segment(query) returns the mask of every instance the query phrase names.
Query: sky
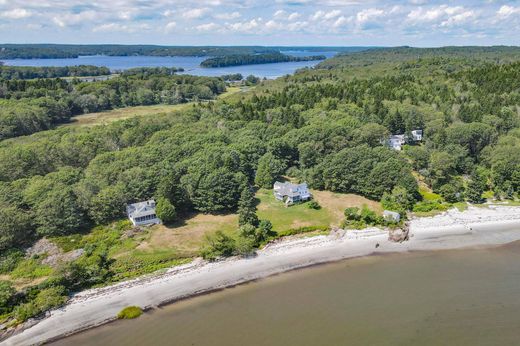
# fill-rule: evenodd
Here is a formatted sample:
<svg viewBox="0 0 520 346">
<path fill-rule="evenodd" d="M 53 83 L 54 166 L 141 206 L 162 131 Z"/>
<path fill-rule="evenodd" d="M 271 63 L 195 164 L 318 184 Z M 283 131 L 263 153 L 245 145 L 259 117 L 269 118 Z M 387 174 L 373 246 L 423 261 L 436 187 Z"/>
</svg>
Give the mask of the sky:
<svg viewBox="0 0 520 346">
<path fill-rule="evenodd" d="M 422 47 L 427 46 L 468 45 L 520 45 L 520 1 L 482 0 L 439 1 L 433 0 L 368 0 L 362 1 L 344 0 L 154 0 L 0 0 L 0 43 L 110 43 L 133 44 L 196 45 L 251 45 L 332 46 L 389 46 L 406 45 Z"/>
</svg>

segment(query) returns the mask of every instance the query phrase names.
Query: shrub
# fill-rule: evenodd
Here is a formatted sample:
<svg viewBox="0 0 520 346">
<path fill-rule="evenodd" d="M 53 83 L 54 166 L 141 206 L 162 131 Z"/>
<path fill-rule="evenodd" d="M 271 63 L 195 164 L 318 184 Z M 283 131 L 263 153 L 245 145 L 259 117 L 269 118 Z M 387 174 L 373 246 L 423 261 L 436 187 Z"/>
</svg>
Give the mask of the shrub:
<svg viewBox="0 0 520 346">
<path fill-rule="evenodd" d="M 437 201 L 423 201 L 416 204 L 413 209 L 414 212 L 428 212 L 436 210 L 443 211 L 447 210 L 448 206 Z"/>
<path fill-rule="evenodd" d="M 11 273 L 11 277 L 15 279 L 22 278 L 33 279 L 48 276 L 53 273 L 53 269 L 49 266 L 40 264 L 38 260 L 32 258 L 19 262 L 15 269 Z"/>
<path fill-rule="evenodd" d="M 235 240 L 227 235 L 223 231 L 218 231 L 213 234 L 206 234 L 205 239 L 205 244 L 201 250 L 201 255 L 204 259 L 213 260 L 219 257 L 227 257 L 232 256 L 235 252 L 236 248 L 236 244 Z"/>
<path fill-rule="evenodd" d="M 22 251 L 15 249 L 11 250 L 8 250 L 0 254 L 0 274 L 4 274 L 9 272 L 13 270 L 17 265 L 19 261 L 23 259 L 24 255 Z"/>
<path fill-rule="evenodd" d="M 278 231 L 278 236 L 281 237 L 289 236 L 299 234 L 317 231 L 327 231 L 329 230 L 329 226 L 305 226 L 307 227 L 302 227 L 279 232 Z"/>
<path fill-rule="evenodd" d="M 60 306 L 66 302 L 68 298 L 64 295 L 65 289 L 63 286 L 57 286 L 41 290 L 34 299 L 24 304 L 17 306 L 14 311 L 14 316 L 19 322 L 23 322 L 32 317 L 37 316 L 46 311 Z"/>
<path fill-rule="evenodd" d="M 347 220 L 351 220 L 351 221 L 355 220 L 359 220 L 360 218 L 359 212 L 359 208 L 355 207 L 350 207 L 345 209 L 344 214 Z"/>
<path fill-rule="evenodd" d="M 316 201 L 310 201 L 307 206 L 309 209 L 320 210 L 321 208 L 320 204 Z"/>
<path fill-rule="evenodd" d="M 117 316 L 118 319 L 133 319 L 138 317 L 142 315 L 143 312 L 141 308 L 137 306 L 128 306 L 130 307 L 126 307 L 119 312 Z"/>
</svg>

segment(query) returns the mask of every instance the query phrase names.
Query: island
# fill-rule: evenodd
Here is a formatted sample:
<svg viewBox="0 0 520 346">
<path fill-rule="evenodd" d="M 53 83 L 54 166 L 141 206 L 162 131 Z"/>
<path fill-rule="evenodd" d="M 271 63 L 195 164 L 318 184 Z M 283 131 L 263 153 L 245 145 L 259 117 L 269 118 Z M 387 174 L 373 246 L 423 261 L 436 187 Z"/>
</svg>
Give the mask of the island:
<svg viewBox="0 0 520 346">
<path fill-rule="evenodd" d="M 200 66 L 206 68 L 212 68 L 236 66 L 258 64 L 262 64 L 286 62 L 294 62 L 311 61 L 324 60 L 327 58 L 323 55 L 299 57 L 292 56 L 277 52 L 250 55 L 252 54 L 243 54 L 224 56 L 209 58 L 201 62 Z"/>
</svg>

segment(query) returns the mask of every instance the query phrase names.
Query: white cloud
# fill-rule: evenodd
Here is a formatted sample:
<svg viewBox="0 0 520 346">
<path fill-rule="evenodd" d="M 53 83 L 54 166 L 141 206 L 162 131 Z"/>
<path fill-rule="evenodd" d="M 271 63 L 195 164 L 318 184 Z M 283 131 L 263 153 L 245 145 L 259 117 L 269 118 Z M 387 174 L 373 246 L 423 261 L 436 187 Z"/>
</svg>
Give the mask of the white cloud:
<svg viewBox="0 0 520 346">
<path fill-rule="evenodd" d="M 202 18 L 206 16 L 210 10 L 209 8 L 196 8 L 187 11 L 182 14 L 183 17 L 187 19 L 198 19 Z"/>
<path fill-rule="evenodd" d="M 196 30 L 199 31 L 204 32 L 215 31 L 219 29 L 221 27 L 217 24 L 212 22 L 210 23 L 202 24 L 195 27 Z"/>
<path fill-rule="evenodd" d="M 106 24 L 100 25 L 96 27 L 91 31 L 96 32 L 117 32 L 132 33 L 151 30 L 151 28 L 148 24 L 130 25 L 123 24 L 119 23 L 108 23 Z"/>
<path fill-rule="evenodd" d="M 227 29 L 231 31 L 238 32 L 248 33 L 255 29 L 259 27 L 261 21 L 260 17 L 259 19 L 253 19 L 249 21 L 240 22 L 232 23 L 227 25 Z"/>
<path fill-rule="evenodd" d="M 328 20 L 333 19 L 341 15 L 341 11 L 339 10 L 332 10 L 328 12 L 322 11 L 323 10 L 319 10 L 313 14 L 310 18 L 310 19 L 314 21 L 323 20 Z"/>
<path fill-rule="evenodd" d="M 452 6 L 442 5 L 440 6 L 428 9 L 419 8 L 412 11 L 407 15 L 407 20 L 411 25 L 430 24 L 437 25 L 441 27 L 447 27 L 460 25 L 477 18 L 477 13 L 474 11 L 461 6 Z"/>
<path fill-rule="evenodd" d="M 94 11 L 85 11 L 76 14 L 70 13 L 66 13 L 59 16 L 52 17 L 52 20 L 56 25 L 63 28 L 70 26 L 77 26 L 85 24 L 99 20 L 102 20 L 102 15 Z"/>
<path fill-rule="evenodd" d="M 506 5 L 504 5 L 500 7 L 500 8 L 497 12 L 497 14 L 499 17 L 506 18 L 516 14 L 520 14 L 520 7 L 514 7 Z"/>
<path fill-rule="evenodd" d="M 373 8 L 369 8 L 361 11 L 357 13 L 356 18 L 357 22 L 360 24 L 364 24 L 368 22 L 372 21 L 383 16 L 384 15 L 384 11 L 380 9 Z"/>
<path fill-rule="evenodd" d="M 11 19 L 21 19 L 30 17 L 32 14 L 31 12 L 25 9 L 21 8 L 14 8 L 14 9 L 6 11 L 0 13 L 0 17 Z"/>
<path fill-rule="evenodd" d="M 177 27 L 177 23 L 172 21 L 172 22 L 167 23 L 165 27 L 164 26 L 164 31 L 167 33 L 169 33 L 173 31 Z"/>
<path fill-rule="evenodd" d="M 241 17 L 241 15 L 239 12 L 235 11 L 236 12 L 228 13 L 224 13 L 216 14 L 214 17 L 214 18 L 224 20 L 231 20 L 236 19 Z"/>
<path fill-rule="evenodd" d="M 291 13 L 287 18 L 289 21 L 293 21 L 301 17 L 301 15 L 299 13 L 295 12 Z"/>
</svg>

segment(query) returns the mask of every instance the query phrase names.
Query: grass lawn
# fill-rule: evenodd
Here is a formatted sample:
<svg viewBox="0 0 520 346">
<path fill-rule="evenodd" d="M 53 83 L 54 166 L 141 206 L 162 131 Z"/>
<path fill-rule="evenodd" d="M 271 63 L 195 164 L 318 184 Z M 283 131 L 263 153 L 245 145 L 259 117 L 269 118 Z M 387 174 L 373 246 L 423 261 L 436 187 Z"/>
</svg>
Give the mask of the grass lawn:
<svg viewBox="0 0 520 346">
<path fill-rule="evenodd" d="M 194 214 L 179 222 L 170 226 L 162 225 L 157 225 L 150 228 L 148 238 L 140 243 L 135 249 L 145 251 L 157 251 L 167 249 L 174 249 L 185 256 L 197 256 L 206 232 L 211 233 L 220 230 L 228 234 L 234 234 L 238 227 L 238 215 L 234 214 L 222 215 Z"/>
<path fill-rule="evenodd" d="M 338 226 L 344 218 L 344 209 L 348 207 L 361 207 L 365 204 L 378 213 L 382 213 L 382 208 L 378 202 L 372 201 L 360 196 L 349 194 L 342 194 L 325 191 L 311 191 L 315 200 L 320 204 L 322 208 L 318 210 L 308 208 L 308 203 L 299 204 L 287 207 L 281 202 L 275 199 L 271 190 L 261 189 L 256 195 L 260 202 L 258 206 L 258 210 L 257 214 L 260 219 L 265 219 L 270 220 L 273 225 L 273 229 L 278 232 L 304 227 Z"/>
<path fill-rule="evenodd" d="M 185 104 L 171 105 L 162 105 L 140 106 L 121 108 L 108 111 L 84 114 L 72 118 L 70 123 L 65 124 L 61 126 L 92 126 L 106 124 L 114 121 L 127 119 L 129 118 L 141 116 L 149 116 L 176 111 L 182 110 L 192 106 L 192 103 L 183 103 Z"/>
<path fill-rule="evenodd" d="M 193 106 L 196 102 L 190 102 L 186 103 L 173 105 L 167 105 L 163 104 L 146 106 L 140 106 L 121 108 L 108 111 L 84 114 L 72 118 L 70 123 L 65 124 L 61 126 L 92 126 L 106 124 L 114 121 L 143 116 L 151 116 L 159 114 L 185 110 Z M 244 92 L 249 89 L 239 87 L 228 87 L 226 91 L 217 97 L 220 99 L 226 99 L 234 95 Z"/>
</svg>

